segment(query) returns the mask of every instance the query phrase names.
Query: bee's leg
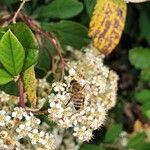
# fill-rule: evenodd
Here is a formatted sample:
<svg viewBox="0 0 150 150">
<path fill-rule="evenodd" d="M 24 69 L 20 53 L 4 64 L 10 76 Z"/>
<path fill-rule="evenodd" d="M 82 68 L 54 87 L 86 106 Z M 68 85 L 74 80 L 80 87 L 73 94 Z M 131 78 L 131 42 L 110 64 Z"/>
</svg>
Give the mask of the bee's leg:
<svg viewBox="0 0 150 150">
<path fill-rule="evenodd" d="M 71 97 L 65 105 L 66 106 L 70 103 L 71 99 Z"/>
<path fill-rule="evenodd" d="M 82 87 L 82 91 L 84 89 L 87 83 L 83 85 L 85 86 Z"/>
<path fill-rule="evenodd" d="M 84 105 L 85 97 L 84 99 L 83 97 L 82 107 L 83 109 Z"/>
</svg>

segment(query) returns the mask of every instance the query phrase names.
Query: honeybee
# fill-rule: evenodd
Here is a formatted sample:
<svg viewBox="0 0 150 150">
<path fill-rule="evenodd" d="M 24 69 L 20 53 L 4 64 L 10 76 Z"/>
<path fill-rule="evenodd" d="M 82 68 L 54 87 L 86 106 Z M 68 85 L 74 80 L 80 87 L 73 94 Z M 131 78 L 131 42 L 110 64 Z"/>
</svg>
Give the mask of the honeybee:
<svg viewBox="0 0 150 150">
<path fill-rule="evenodd" d="M 83 89 L 84 89 L 84 85 L 83 87 L 79 84 L 77 80 L 74 79 L 70 82 L 71 88 L 70 87 L 71 97 L 67 103 L 66 106 L 68 105 L 70 101 L 73 101 L 74 107 L 76 110 L 81 110 L 79 109 L 83 108 L 85 96 Z"/>
</svg>

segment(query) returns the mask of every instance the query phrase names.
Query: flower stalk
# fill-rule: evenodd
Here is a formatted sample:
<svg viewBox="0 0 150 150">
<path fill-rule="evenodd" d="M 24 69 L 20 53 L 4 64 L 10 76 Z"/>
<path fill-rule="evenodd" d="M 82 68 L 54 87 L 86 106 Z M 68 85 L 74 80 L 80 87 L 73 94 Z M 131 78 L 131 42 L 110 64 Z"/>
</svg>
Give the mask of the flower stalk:
<svg viewBox="0 0 150 150">
<path fill-rule="evenodd" d="M 18 85 L 19 97 L 19 106 L 23 108 L 25 108 L 25 104 L 24 95 L 24 91 L 23 86 L 22 77 L 20 76 L 18 81 Z"/>
</svg>

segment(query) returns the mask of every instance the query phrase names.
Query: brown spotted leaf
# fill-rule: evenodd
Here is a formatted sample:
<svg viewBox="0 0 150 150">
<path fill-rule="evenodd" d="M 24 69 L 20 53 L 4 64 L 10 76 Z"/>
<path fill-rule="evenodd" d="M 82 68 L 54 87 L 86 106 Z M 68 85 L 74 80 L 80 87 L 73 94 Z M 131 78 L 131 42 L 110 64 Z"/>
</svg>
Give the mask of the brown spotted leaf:
<svg viewBox="0 0 150 150">
<path fill-rule="evenodd" d="M 93 46 L 100 50 L 102 53 L 107 54 L 111 53 L 112 51 L 116 46 L 119 42 L 124 28 L 126 15 L 127 9 L 126 3 L 122 0 L 97 0 L 97 2 L 94 10 L 93 15 L 90 22 L 89 32 L 89 36 L 92 38 L 92 42 Z"/>
</svg>

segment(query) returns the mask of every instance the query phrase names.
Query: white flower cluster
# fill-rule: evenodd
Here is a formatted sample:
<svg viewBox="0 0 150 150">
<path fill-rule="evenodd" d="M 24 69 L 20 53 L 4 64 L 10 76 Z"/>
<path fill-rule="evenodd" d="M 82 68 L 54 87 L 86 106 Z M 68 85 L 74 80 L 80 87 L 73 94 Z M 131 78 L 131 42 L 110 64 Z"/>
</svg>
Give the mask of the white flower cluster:
<svg viewBox="0 0 150 150">
<path fill-rule="evenodd" d="M 40 120 L 34 117 L 34 116 L 32 113 L 28 114 L 28 113 L 24 111 L 24 109 L 16 107 L 12 113 L 11 114 L 7 114 L 4 110 L 0 110 L 0 142 L 3 147 L 1 148 L 12 149 L 16 148 L 21 149 L 21 145 L 20 140 L 21 140 L 25 139 L 30 141 L 32 144 L 33 147 L 34 145 L 37 149 L 37 146 L 42 147 L 49 150 L 50 148 L 51 150 L 55 149 L 55 140 L 53 135 L 43 130 L 43 131 L 38 129 L 39 123 L 40 125 Z M 5 136 L 1 136 L 4 134 L 5 132 Z M 10 142 L 7 142 L 8 141 Z"/>
<path fill-rule="evenodd" d="M 7 131 L 3 130 L 1 131 L 0 132 L 0 149 L 3 150 L 11 150 L 15 148 L 16 148 L 16 150 L 20 150 L 17 148 L 16 147 L 17 144 L 18 146 L 18 143 L 14 137 L 12 136 L 10 137 Z"/>
<path fill-rule="evenodd" d="M 8 116 L 4 110 L 0 110 L 0 126 L 3 127 L 4 126 L 10 121 L 11 117 L 9 115 Z"/>
<path fill-rule="evenodd" d="M 37 82 L 37 93 L 40 101 L 41 98 L 46 97 L 50 94 L 51 88 L 50 83 L 47 82 L 46 78 L 42 78 L 44 79 L 38 79 Z"/>
<path fill-rule="evenodd" d="M 104 55 L 100 53 L 100 52 L 93 48 L 85 48 L 84 53 L 78 52 L 76 53 L 77 55 L 75 60 L 68 62 L 66 70 L 69 74 L 64 76 L 64 80 L 61 82 L 56 82 L 52 84 L 52 92 L 49 96 L 50 109 L 49 110 L 49 118 L 55 122 L 60 126 L 66 128 L 73 127 L 73 135 L 77 137 L 82 141 L 88 141 L 92 138 L 92 134 L 93 130 L 98 129 L 104 122 L 106 118 L 107 111 L 114 106 L 116 102 L 116 98 L 117 84 L 118 77 L 115 72 L 112 71 L 107 67 L 103 64 Z M 70 84 L 73 80 L 79 83 L 78 85 L 82 87 L 80 92 L 75 92 L 71 84 Z M 83 103 L 82 109 L 77 110 L 75 109 L 74 105 L 76 101 Z M 82 96 L 79 95 L 82 93 Z M 83 97 L 84 94 L 84 99 Z"/>
<path fill-rule="evenodd" d="M 11 96 L 7 94 L 3 91 L 0 91 L 0 102 L 5 102 L 9 101 L 10 97 Z"/>
<path fill-rule="evenodd" d="M 120 134 L 119 138 L 119 142 L 122 147 L 126 147 L 128 144 L 129 140 L 129 136 L 127 132 L 126 131 L 122 131 Z"/>
<path fill-rule="evenodd" d="M 50 84 L 47 82 L 45 78 L 41 79 L 38 79 L 38 87 L 42 89 L 44 89 L 49 88 Z"/>
<path fill-rule="evenodd" d="M 13 95 L 10 95 L 4 92 L 5 91 L 0 91 L 0 108 L 6 111 L 11 111 L 13 107 L 14 108 L 18 103 L 18 97 Z"/>
<path fill-rule="evenodd" d="M 72 135 L 70 132 L 62 128 L 61 129 L 56 127 L 54 127 L 56 128 L 52 130 L 54 131 L 52 132 L 57 142 L 56 145 L 57 143 L 56 148 L 58 150 L 78 150 L 80 148 L 81 142 L 73 136 Z"/>
</svg>

